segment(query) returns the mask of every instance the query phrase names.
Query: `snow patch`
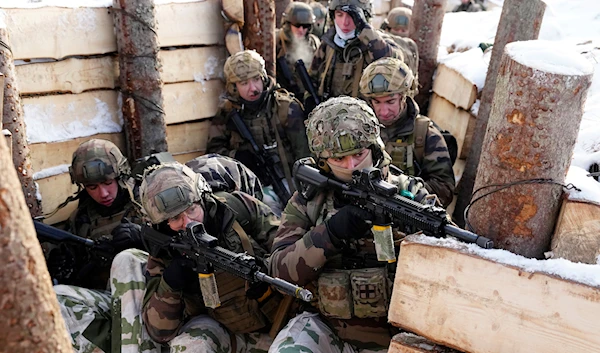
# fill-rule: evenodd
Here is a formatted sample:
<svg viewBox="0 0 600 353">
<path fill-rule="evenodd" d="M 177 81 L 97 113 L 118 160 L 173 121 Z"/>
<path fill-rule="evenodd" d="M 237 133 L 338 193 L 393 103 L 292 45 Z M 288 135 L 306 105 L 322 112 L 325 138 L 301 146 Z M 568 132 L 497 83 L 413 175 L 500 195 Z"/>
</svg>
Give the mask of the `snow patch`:
<svg viewBox="0 0 600 353">
<path fill-rule="evenodd" d="M 523 65 L 541 71 L 561 75 L 588 75 L 593 73 L 593 65 L 581 55 L 572 47 L 559 46 L 554 42 L 538 40 L 532 41 L 523 41 L 510 43 L 506 45 L 505 52 L 514 60 Z"/>
<path fill-rule="evenodd" d="M 491 50 L 484 53 L 478 46 L 462 53 L 454 53 L 450 54 L 441 60 L 440 62 L 462 74 L 462 76 L 476 85 L 478 91 L 481 91 L 484 85 L 491 55 Z"/>
<path fill-rule="evenodd" d="M 573 183 L 580 191 L 573 189 L 568 190 L 569 199 L 572 200 L 593 202 L 600 205 L 600 183 L 590 176 L 587 167 L 586 169 L 573 165 L 572 164 L 568 171 L 565 181 L 566 184 Z M 596 157 L 600 157 L 600 153 L 598 153 Z"/>
<path fill-rule="evenodd" d="M 477 99 L 473 104 L 470 109 L 471 114 L 473 114 L 476 118 L 478 115 L 478 111 L 480 107 L 481 102 L 480 99 Z"/>
<path fill-rule="evenodd" d="M 33 180 L 37 180 L 53 176 L 62 174 L 68 172 L 70 164 L 64 164 L 60 165 L 44 169 L 33 174 Z"/>
<path fill-rule="evenodd" d="M 6 28 L 6 13 L 2 10 L 0 10 L 0 28 Z"/>
</svg>

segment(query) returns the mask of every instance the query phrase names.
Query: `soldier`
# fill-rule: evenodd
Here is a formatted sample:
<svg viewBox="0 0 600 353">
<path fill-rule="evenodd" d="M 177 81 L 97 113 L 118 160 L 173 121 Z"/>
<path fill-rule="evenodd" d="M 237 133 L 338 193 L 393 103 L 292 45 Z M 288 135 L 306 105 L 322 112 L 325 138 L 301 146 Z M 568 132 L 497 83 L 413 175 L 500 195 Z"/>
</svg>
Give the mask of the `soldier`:
<svg viewBox="0 0 600 353">
<path fill-rule="evenodd" d="M 368 22 L 371 16 L 372 6 L 370 0 L 332 0 L 329 5 L 329 11 L 330 17 L 334 24 L 322 38 L 322 42 L 314 57 L 310 69 L 311 77 L 317 88 L 317 94 L 322 101 L 332 97 L 343 95 L 357 97 L 359 92 L 358 85 L 362 71 L 369 63 L 382 57 L 402 55 L 398 50 L 396 44 L 391 40 L 385 40 L 381 33 L 373 29 Z M 305 96 L 306 111 L 311 111 L 314 106 L 314 99 Z"/>
<path fill-rule="evenodd" d="M 300 192 L 295 193 L 286 207 L 273 246 L 269 264 L 273 275 L 302 286 L 312 284 L 318 291 L 318 308 L 304 308 L 306 311 L 294 317 L 275 339 L 269 352 L 386 352 L 391 338 L 391 327 L 387 322 L 387 307 L 394 268 L 376 260 L 371 221 L 374 215 L 358 206 L 349 205 L 343 196 L 332 190 L 323 189 L 310 199 L 304 198 Z M 426 200 L 427 192 L 419 179 L 404 175 L 394 175 L 386 170 L 389 159 L 380 137 L 380 125 L 372 110 L 364 101 L 349 97 L 337 97 L 320 104 L 309 116 L 307 127 L 311 151 L 317 160 L 316 166 L 324 173 L 341 181 L 350 181 L 352 171 L 370 167 L 380 168 L 384 174 L 386 180 L 415 195 L 415 200 Z M 353 291 L 350 284 L 356 281 L 367 281 L 379 290 L 374 290 L 365 300 L 360 292 Z M 354 315 L 359 311 L 372 313 L 365 315 Z"/>
<path fill-rule="evenodd" d="M 412 10 L 402 7 L 396 7 L 389 12 L 388 16 L 380 28 L 389 33 L 402 52 L 404 61 L 412 71 L 415 76 L 414 85 L 414 95 L 417 95 L 418 79 L 418 64 L 419 60 L 418 51 L 418 46 L 412 39 L 408 38 L 409 27 L 412 14 Z"/>
<path fill-rule="evenodd" d="M 409 33 L 410 20 L 413 12 L 409 9 L 404 7 L 396 7 L 389 12 L 387 17 L 382 24 L 382 30 L 386 30 L 392 34 L 402 37 L 407 37 Z"/>
<path fill-rule="evenodd" d="M 365 70 L 360 81 L 361 93 L 373 108 L 378 119 L 386 127 L 381 131 L 386 151 L 392 156 L 392 163 L 408 174 L 421 177 L 425 182 L 425 186 L 430 193 L 436 194 L 444 207 L 448 206 L 452 202 L 455 182 L 450 155 L 445 141 L 439 130 L 432 123 L 428 118 L 419 114 L 419 107 L 412 98 L 413 74 L 406 64 L 396 58 L 384 58 L 370 64 Z"/>
<path fill-rule="evenodd" d="M 277 165 L 283 169 L 288 186 L 291 187 L 291 167 L 296 159 L 309 155 L 308 144 L 303 124 L 304 114 L 301 103 L 286 91 L 278 88 L 271 77 L 266 75 L 264 59 L 254 51 L 246 50 L 235 54 L 228 58 L 224 66 L 227 93 L 219 114 L 213 121 L 209 133 L 207 152 L 216 153 L 234 158 L 246 165 L 256 174 L 266 187 L 264 191 L 265 197 L 264 201 L 278 214 L 287 200 L 279 200 L 272 187 L 265 182 L 269 179 L 265 172 L 265 167 L 260 165 L 250 142 L 242 137 L 231 118 L 231 114 L 238 112 L 259 147 L 266 151 L 278 160 Z"/>
<path fill-rule="evenodd" d="M 286 89 L 297 97 L 303 97 L 305 91 L 301 81 L 296 71 L 295 64 L 301 58 L 308 68 L 312 62 L 312 58 L 320 43 L 319 39 L 310 32 L 315 22 L 315 17 L 310 6 L 304 3 L 298 2 L 291 2 L 284 12 L 282 19 L 282 27 L 276 35 L 277 81 L 282 87 Z"/>
<path fill-rule="evenodd" d="M 270 338 L 261 331 L 267 333 L 282 297 L 262 284 L 248 287 L 244 280 L 224 272 L 215 273 L 216 281 L 222 305 L 213 310 L 204 306 L 197 274 L 182 257 L 165 253 L 160 257 L 148 256 L 147 275 L 149 279 L 143 303 L 143 323 L 151 337 L 158 343 L 169 344 L 171 352 L 189 351 L 194 352 L 255 352 L 266 351 L 271 342 Z M 147 169 L 141 187 L 142 205 L 154 227 L 165 234 L 174 234 L 185 229 L 190 222 L 195 221 L 203 223 L 208 233 L 217 238 L 220 246 L 237 253 L 246 252 L 260 259 L 264 257 L 271 245 L 279 223 L 278 219 L 266 205 L 247 194 L 236 191 L 231 193 L 219 192 L 213 194 L 210 187 L 201 175 L 194 172 L 188 167 L 180 164 L 167 164 Z"/>
<path fill-rule="evenodd" d="M 312 28 L 311 33 L 318 37 L 320 39 L 327 30 L 328 29 L 327 22 L 327 7 L 320 3 L 316 1 L 312 1 L 308 4 L 311 6 L 313 13 L 315 17 L 315 22 Z"/>
<path fill-rule="evenodd" d="M 451 12 L 475 12 L 486 11 L 486 9 L 483 5 L 483 4 L 476 0 L 461 0 L 461 4 L 460 4 L 454 8 L 455 9 Z"/>
</svg>

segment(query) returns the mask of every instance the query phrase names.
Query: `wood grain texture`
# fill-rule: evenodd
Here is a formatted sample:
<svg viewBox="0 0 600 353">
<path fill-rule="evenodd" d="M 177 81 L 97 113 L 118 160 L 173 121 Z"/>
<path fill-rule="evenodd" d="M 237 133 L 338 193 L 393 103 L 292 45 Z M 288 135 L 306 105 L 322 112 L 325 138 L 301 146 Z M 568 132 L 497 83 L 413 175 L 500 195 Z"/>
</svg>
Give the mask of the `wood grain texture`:
<svg viewBox="0 0 600 353">
<path fill-rule="evenodd" d="M 164 108 L 166 115 L 166 121 L 167 125 L 189 121 L 198 120 L 215 116 L 218 110 L 219 101 L 219 97 L 223 91 L 225 85 L 219 80 L 209 80 L 211 81 L 177 83 L 164 85 L 163 91 L 164 97 Z"/>
<path fill-rule="evenodd" d="M 553 258 L 564 258 L 574 262 L 579 262 L 591 264 L 596 264 L 597 258 L 600 251 L 600 205 L 563 199 L 551 245 L 551 250 L 553 254 Z"/>
<path fill-rule="evenodd" d="M 457 107 L 467 110 L 469 110 L 475 102 L 477 98 L 477 88 L 474 83 L 465 78 L 464 76 L 454 69 L 448 67 L 441 62 L 437 67 L 436 79 L 434 80 L 432 89 L 435 94 L 444 98 Z"/>
</svg>

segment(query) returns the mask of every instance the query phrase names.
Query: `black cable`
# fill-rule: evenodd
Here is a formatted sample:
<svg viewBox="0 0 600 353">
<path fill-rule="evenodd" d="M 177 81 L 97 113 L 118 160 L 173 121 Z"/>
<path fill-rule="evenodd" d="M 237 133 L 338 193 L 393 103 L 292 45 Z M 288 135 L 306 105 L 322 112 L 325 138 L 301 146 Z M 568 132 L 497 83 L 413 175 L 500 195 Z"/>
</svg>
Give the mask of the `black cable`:
<svg viewBox="0 0 600 353">
<path fill-rule="evenodd" d="M 165 115 L 165 113 L 161 106 L 154 102 L 144 97 L 138 95 L 130 91 L 125 91 L 127 90 L 120 89 L 120 92 L 126 96 L 134 98 L 134 99 L 140 101 L 138 102 L 146 108 L 146 109 Z M 147 102 L 147 103 L 152 105 L 151 107 L 143 102 Z M 125 104 L 125 101 L 122 103 Z"/>
<path fill-rule="evenodd" d="M 543 178 L 537 178 L 535 179 L 528 179 L 509 183 L 501 184 L 492 184 L 478 188 L 472 194 L 472 199 L 466 207 L 464 211 L 465 229 L 470 231 L 475 232 L 474 228 L 473 228 L 468 219 L 468 214 L 471 206 L 480 200 L 494 193 L 508 188 L 515 185 L 536 184 L 552 184 L 559 185 L 568 190 L 573 189 L 580 191 L 582 191 L 571 183 L 565 185 L 559 182 L 555 181 L 551 179 Z M 494 187 L 497 188 L 484 194 L 474 199 L 473 198 L 477 193 L 485 189 Z"/>
<path fill-rule="evenodd" d="M 112 9 L 118 11 L 127 16 L 133 19 L 141 24 L 145 27 L 152 31 L 154 34 L 158 34 L 157 33 L 154 27 L 149 24 L 141 19 L 140 17 L 125 10 L 121 8 L 114 8 Z"/>
<path fill-rule="evenodd" d="M 0 46 L 6 48 L 11 54 L 12 56 L 13 54 L 11 47 L 5 42 L 1 40 L 0 41 Z"/>
</svg>

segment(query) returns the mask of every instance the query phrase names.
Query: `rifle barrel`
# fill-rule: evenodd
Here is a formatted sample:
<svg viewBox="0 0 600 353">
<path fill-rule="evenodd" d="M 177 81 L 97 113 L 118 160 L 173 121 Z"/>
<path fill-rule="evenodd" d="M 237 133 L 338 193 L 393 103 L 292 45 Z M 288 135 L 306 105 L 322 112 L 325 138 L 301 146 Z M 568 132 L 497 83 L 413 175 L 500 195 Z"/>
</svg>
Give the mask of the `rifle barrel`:
<svg viewBox="0 0 600 353">
<path fill-rule="evenodd" d="M 43 223 L 39 221 L 33 220 L 36 232 L 43 240 L 60 242 L 63 241 L 80 244 L 90 247 L 96 246 L 93 240 L 77 236 L 71 233 L 57 228 Z"/>
<path fill-rule="evenodd" d="M 313 294 L 308 290 L 281 279 L 271 277 L 262 272 L 257 272 L 255 275 L 257 280 L 265 282 L 270 284 L 285 294 L 289 295 L 302 300 L 306 302 L 310 302 L 313 298 Z"/>
<path fill-rule="evenodd" d="M 462 229 L 452 225 L 445 225 L 444 229 L 447 234 L 456 238 L 462 241 L 470 243 L 474 243 L 481 247 L 485 249 L 493 249 L 493 241 L 483 236 L 478 235 L 469 231 Z"/>
</svg>

